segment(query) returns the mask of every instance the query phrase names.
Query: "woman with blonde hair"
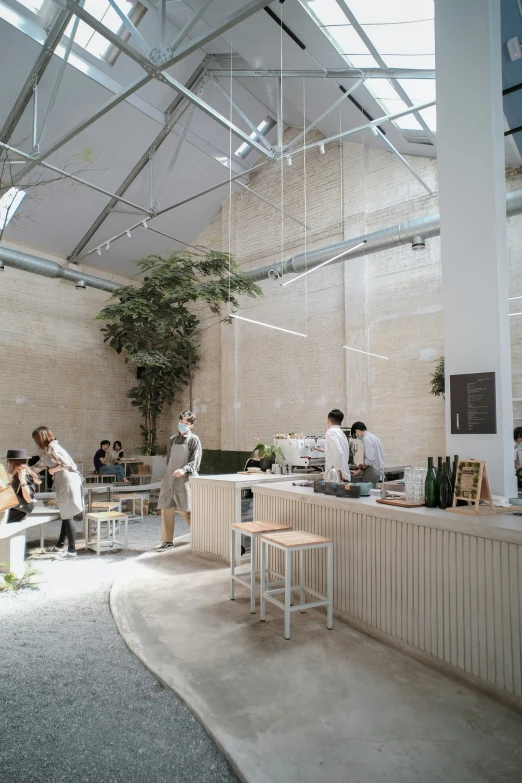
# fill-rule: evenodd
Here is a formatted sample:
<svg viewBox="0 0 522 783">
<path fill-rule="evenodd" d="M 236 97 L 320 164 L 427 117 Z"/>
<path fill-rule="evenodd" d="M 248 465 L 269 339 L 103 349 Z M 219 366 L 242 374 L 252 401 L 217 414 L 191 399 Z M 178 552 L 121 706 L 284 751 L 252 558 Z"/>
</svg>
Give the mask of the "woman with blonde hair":
<svg viewBox="0 0 522 783">
<path fill-rule="evenodd" d="M 40 456 L 40 462 L 34 467 L 43 466 L 48 468 L 49 475 L 53 476 L 55 490 L 62 524 L 58 543 L 48 551 L 60 552 L 63 558 L 76 557 L 75 541 L 76 537 L 76 530 L 73 518 L 84 511 L 82 483 L 82 478 L 73 460 L 67 452 L 58 442 L 49 428 L 42 426 L 33 430 L 32 437 L 39 450 Z M 63 550 L 66 537 L 68 545 L 67 550 Z"/>
<path fill-rule="evenodd" d="M 27 451 L 21 449 L 11 449 L 7 451 L 7 470 L 10 484 L 19 501 L 18 505 L 13 507 L 8 510 L 7 523 L 19 522 L 25 519 L 33 510 L 36 504 L 35 496 L 36 488 L 40 483 L 38 476 L 27 463 L 28 459 Z"/>
</svg>

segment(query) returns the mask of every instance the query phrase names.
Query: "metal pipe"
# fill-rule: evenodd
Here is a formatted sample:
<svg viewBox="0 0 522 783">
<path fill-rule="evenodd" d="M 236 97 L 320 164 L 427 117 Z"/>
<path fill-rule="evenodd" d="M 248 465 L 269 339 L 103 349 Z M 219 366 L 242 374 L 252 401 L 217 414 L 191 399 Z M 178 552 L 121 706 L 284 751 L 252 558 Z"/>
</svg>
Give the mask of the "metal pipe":
<svg viewBox="0 0 522 783">
<path fill-rule="evenodd" d="M 86 286 L 111 293 L 122 287 L 120 284 L 87 274 L 83 271 L 66 268 L 55 262 L 8 248 L 0 245 L 0 259 L 5 265 L 22 271 L 37 274 L 49 278 L 61 278 L 76 283 L 83 280 Z"/>
<path fill-rule="evenodd" d="M 436 214 L 414 220 L 408 221 L 367 234 L 348 239 L 340 243 L 304 253 L 298 254 L 282 262 L 246 272 L 245 275 L 253 281 L 261 281 L 269 278 L 269 272 L 276 272 L 280 277 L 284 274 L 300 273 L 314 265 L 339 254 L 358 243 L 365 242 L 362 246 L 350 254 L 350 259 L 364 256 L 412 243 L 414 237 L 420 235 L 425 239 L 440 235 L 440 215 Z M 522 214 L 522 189 L 510 192 L 506 196 L 506 211 L 507 217 Z M 335 263 L 339 263 L 346 259 L 340 258 Z"/>
<path fill-rule="evenodd" d="M 233 77 L 249 78 L 253 77 L 268 78 L 277 78 L 281 75 L 285 78 L 317 78 L 321 79 L 330 78 L 336 79 L 359 78 L 361 68 L 353 68 L 317 70 L 296 70 L 242 69 L 232 68 Z M 399 79 L 435 79 L 435 70 L 430 69 L 362 68 L 365 79 L 388 79 L 392 78 Z M 223 65 L 223 68 L 208 68 L 209 72 L 218 75 L 225 75 L 227 70 Z"/>
</svg>

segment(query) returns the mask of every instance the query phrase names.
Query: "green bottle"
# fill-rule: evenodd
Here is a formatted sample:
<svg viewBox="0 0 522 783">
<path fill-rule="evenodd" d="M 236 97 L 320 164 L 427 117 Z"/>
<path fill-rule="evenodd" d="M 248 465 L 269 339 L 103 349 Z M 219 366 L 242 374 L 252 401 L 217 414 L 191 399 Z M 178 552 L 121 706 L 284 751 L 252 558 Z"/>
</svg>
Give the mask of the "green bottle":
<svg viewBox="0 0 522 783">
<path fill-rule="evenodd" d="M 428 465 L 425 486 L 425 505 L 430 508 L 434 508 L 437 506 L 436 483 L 436 478 L 433 461 L 433 457 L 428 457 Z"/>
<path fill-rule="evenodd" d="M 435 488 L 436 506 L 440 505 L 439 504 L 440 492 L 440 487 L 442 475 L 443 458 L 439 456 L 437 459 L 437 466 L 435 484 Z"/>
<path fill-rule="evenodd" d="M 454 455 L 452 474 L 452 487 L 453 495 L 455 492 L 456 480 L 457 476 L 459 457 L 458 455 Z"/>
<path fill-rule="evenodd" d="M 439 507 L 442 509 L 447 509 L 452 503 L 451 479 L 451 475 L 448 469 L 451 469 L 451 464 L 450 459 L 448 456 L 444 465 L 443 463 L 439 491 Z"/>
</svg>

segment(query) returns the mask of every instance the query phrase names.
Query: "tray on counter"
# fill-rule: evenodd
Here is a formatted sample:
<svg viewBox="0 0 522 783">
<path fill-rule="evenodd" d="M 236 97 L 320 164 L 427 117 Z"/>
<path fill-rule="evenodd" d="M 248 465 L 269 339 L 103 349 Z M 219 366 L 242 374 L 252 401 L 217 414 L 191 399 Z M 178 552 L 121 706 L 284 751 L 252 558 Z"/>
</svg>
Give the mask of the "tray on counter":
<svg viewBox="0 0 522 783">
<path fill-rule="evenodd" d="M 426 504 L 424 502 L 418 503 L 409 503 L 405 500 L 400 498 L 396 499 L 389 499 L 379 498 L 375 500 L 377 503 L 382 504 L 395 506 L 403 508 L 413 508 L 422 507 Z"/>
</svg>

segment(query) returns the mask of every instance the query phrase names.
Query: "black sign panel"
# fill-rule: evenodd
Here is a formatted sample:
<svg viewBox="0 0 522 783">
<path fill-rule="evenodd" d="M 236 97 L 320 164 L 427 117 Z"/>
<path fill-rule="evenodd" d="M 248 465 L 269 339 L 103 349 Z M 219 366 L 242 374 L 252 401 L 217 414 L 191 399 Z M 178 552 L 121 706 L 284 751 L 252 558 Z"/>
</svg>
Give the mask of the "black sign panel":
<svg viewBox="0 0 522 783">
<path fill-rule="evenodd" d="M 450 376 L 451 428 L 451 434 L 497 434 L 496 409 L 495 372 L 484 373 L 463 374 Z"/>
</svg>

